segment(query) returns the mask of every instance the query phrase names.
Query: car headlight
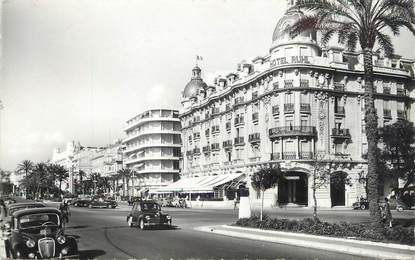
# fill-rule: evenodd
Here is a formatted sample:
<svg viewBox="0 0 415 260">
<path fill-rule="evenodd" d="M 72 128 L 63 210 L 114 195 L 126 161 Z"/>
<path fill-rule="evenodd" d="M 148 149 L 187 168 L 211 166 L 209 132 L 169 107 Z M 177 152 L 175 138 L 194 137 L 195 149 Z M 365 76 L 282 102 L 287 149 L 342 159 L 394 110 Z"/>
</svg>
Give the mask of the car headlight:
<svg viewBox="0 0 415 260">
<path fill-rule="evenodd" d="M 171 219 L 171 216 L 167 215 L 166 217 L 167 219 Z"/>
<path fill-rule="evenodd" d="M 150 216 L 148 216 L 144 217 L 148 220 L 150 219 Z"/>
<path fill-rule="evenodd" d="M 69 251 L 69 249 L 68 248 L 64 248 L 61 250 L 61 254 L 63 255 L 67 255 Z"/>
<path fill-rule="evenodd" d="M 28 239 L 26 242 L 26 246 L 30 248 L 33 248 L 35 245 L 35 241 L 31 239 Z"/>
<path fill-rule="evenodd" d="M 61 236 L 57 237 L 57 241 L 59 244 L 63 244 L 67 241 L 66 240 L 65 236 L 59 235 Z"/>
</svg>

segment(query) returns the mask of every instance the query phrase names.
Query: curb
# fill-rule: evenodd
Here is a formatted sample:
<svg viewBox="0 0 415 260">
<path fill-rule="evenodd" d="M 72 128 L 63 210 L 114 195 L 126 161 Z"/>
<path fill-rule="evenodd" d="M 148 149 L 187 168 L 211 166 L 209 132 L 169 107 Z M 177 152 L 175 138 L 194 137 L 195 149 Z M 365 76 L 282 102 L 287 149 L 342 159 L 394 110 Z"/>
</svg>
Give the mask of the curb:
<svg viewBox="0 0 415 260">
<path fill-rule="evenodd" d="M 247 228 L 243 228 L 231 227 L 231 228 L 239 231 L 226 230 L 217 228 L 229 228 L 229 226 L 224 225 L 222 226 L 208 226 L 196 227 L 195 230 L 204 232 L 211 233 L 239 238 L 251 239 L 252 240 L 297 246 L 308 248 L 317 249 L 341 253 L 352 255 L 384 259 L 415 259 L 413 253 L 409 254 L 398 253 L 383 251 L 381 251 L 383 244 L 375 243 L 373 249 L 358 247 L 354 247 L 353 245 L 337 244 L 328 244 L 323 241 L 319 242 L 305 239 L 298 239 L 307 237 L 298 236 L 304 234 L 295 234 L 291 237 L 281 237 L 276 235 L 282 235 L 289 236 L 293 233 L 284 232 L 270 231 L 264 233 L 268 234 L 271 232 L 277 236 L 274 236 L 255 234 L 239 232 L 248 230 L 250 231 L 261 232 L 261 230 L 254 230 Z M 307 238 L 314 238 L 319 236 L 313 236 Z M 368 244 L 359 244 L 363 246 Z M 344 241 L 351 242 L 348 240 L 342 240 Z M 409 251 L 413 251 L 412 247 Z M 323 240 L 328 238 L 324 237 Z M 334 240 L 331 237 L 330 240 Z"/>
</svg>

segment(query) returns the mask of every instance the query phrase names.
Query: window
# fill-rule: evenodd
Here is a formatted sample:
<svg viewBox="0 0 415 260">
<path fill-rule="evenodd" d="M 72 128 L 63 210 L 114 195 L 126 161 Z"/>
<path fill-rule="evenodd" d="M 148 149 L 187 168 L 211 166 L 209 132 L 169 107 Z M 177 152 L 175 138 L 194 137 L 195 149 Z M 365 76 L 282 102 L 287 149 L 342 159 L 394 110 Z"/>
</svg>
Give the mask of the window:
<svg viewBox="0 0 415 260">
<path fill-rule="evenodd" d="M 229 151 L 227 153 L 227 158 L 229 162 L 232 160 L 232 153 L 233 152 Z"/>
<path fill-rule="evenodd" d="M 291 130 L 293 127 L 293 123 L 294 125 L 293 118 L 292 116 L 287 116 L 285 119 L 285 127 L 289 127 Z"/>
<path fill-rule="evenodd" d="M 341 143 L 336 143 L 335 146 L 335 154 L 343 154 L 343 144 Z"/>
<path fill-rule="evenodd" d="M 285 96 L 285 102 L 286 104 L 290 103 L 294 103 L 294 95 L 291 93 L 286 93 Z"/>
</svg>

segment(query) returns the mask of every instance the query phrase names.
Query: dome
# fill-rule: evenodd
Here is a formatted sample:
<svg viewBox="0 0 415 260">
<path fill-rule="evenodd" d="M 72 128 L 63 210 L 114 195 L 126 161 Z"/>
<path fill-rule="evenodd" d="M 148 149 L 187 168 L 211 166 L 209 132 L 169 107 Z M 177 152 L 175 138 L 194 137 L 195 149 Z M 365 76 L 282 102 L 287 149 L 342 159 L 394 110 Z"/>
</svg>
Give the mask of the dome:
<svg viewBox="0 0 415 260">
<path fill-rule="evenodd" d="M 207 84 L 205 83 L 201 77 L 201 70 L 197 65 L 193 68 L 192 73 L 193 75 L 190 81 L 186 86 L 184 89 L 183 93 L 183 97 L 185 98 L 189 98 L 197 96 L 201 91 L 205 91 L 206 87 L 207 89 Z"/>
<path fill-rule="evenodd" d="M 296 10 L 294 11 L 290 11 L 288 12 L 278 21 L 273 33 L 272 40 L 274 42 L 283 38 L 289 33 L 285 31 L 289 25 L 290 26 L 291 26 L 299 19 L 304 16 L 303 12 L 299 11 L 300 10 Z"/>
</svg>

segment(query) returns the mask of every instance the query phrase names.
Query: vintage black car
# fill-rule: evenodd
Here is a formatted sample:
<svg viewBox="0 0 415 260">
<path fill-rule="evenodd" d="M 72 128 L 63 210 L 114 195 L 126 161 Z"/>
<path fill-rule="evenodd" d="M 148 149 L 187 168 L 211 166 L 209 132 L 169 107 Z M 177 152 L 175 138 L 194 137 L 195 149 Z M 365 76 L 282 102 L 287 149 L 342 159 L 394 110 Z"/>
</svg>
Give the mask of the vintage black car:
<svg viewBox="0 0 415 260">
<path fill-rule="evenodd" d="M 119 205 L 118 204 L 115 200 L 111 199 L 107 199 L 104 201 L 108 206 L 108 208 L 115 208 Z"/>
<path fill-rule="evenodd" d="M 127 217 L 127 222 L 130 227 L 137 226 L 143 230 L 151 226 L 162 226 L 171 227 L 172 223 L 172 218 L 167 214 L 161 212 L 161 208 L 159 204 L 153 201 L 141 201 L 139 202 L 135 202 L 132 209 L 130 213 Z"/>
<path fill-rule="evenodd" d="M 363 198 L 360 199 L 352 204 L 353 209 L 360 209 L 362 210 L 369 209 L 369 203 L 367 199 Z"/>
<path fill-rule="evenodd" d="M 7 214 L 10 216 L 15 212 L 19 210 L 33 208 L 42 208 L 47 206 L 43 203 L 39 202 L 20 202 L 22 203 L 17 203 L 11 204 L 7 206 Z"/>
<path fill-rule="evenodd" d="M 77 200 L 73 201 L 73 205 L 76 207 L 88 207 L 89 203 L 91 199 L 75 199 Z"/>
<path fill-rule="evenodd" d="M 6 228 L 10 233 L 5 243 L 7 256 L 14 259 L 55 258 L 78 258 L 78 247 L 75 238 L 64 234 L 64 230 L 62 226 L 62 217 L 60 211 L 55 208 L 45 207 L 41 208 L 35 208 L 19 210 L 15 212 L 11 215 L 11 222 L 6 224 Z"/>
</svg>

